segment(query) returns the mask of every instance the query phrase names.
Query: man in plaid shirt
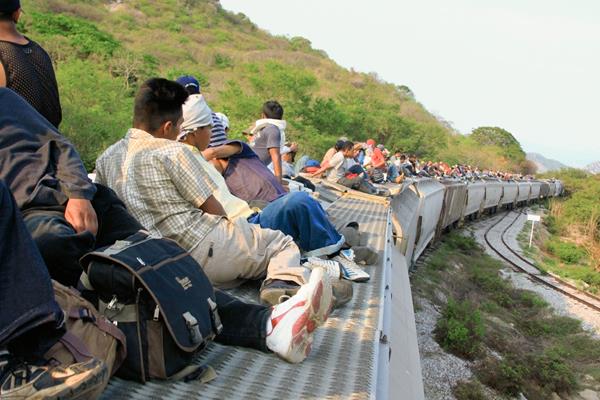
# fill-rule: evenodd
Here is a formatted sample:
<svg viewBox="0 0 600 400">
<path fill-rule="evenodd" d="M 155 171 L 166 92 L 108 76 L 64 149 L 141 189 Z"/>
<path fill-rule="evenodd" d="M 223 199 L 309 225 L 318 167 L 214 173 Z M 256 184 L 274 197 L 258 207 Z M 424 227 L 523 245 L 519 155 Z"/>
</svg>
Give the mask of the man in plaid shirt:
<svg viewBox="0 0 600 400">
<path fill-rule="evenodd" d="M 183 87 L 175 82 L 157 78 L 147 81 L 140 89 L 135 99 L 134 116 L 134 128 L 129 130 L 124 138 L 107 149 L 96 161 L 97 181 L 112 188 L 124 202 L 132 214 L 150 231 L 175 240 L 197 260 L 215 286 L 229 286 L 242 279 L 266 278 L 261 289 L 261 298 L 264 302 L 276 304 L 294 294 L 308 279 L 311 270 L 300 264 L 300 251 L 290 236 L 249 223 L 245 219 L 229 220 L 222 206 L 212 194 L 217 187 L 188 147 L 173 140 L 179 135 L 182 121 L 182 106 L 189 96 Z M 209 129 L 212 122 L 208 116 L 201 124 Z"/>
</svg>

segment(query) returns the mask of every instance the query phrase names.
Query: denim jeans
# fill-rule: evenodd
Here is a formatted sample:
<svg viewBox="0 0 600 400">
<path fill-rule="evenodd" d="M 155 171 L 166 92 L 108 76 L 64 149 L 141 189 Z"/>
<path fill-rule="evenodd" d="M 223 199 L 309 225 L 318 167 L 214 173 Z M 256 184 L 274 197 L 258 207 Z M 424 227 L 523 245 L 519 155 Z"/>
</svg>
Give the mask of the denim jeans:
<svg viewBox="0 0 600 400">
<path fill-rule="evenodd" d="M 12 354 L 31 358 L 41 357 L 63 334 L 63 313 L 55 301 L 49 274 L 40 254 L 24 224 L 19 210 L 10 191 L 4 183 L 0 180 L 0 343 L 0 348 L 8 347 Z"/>
<path fill-rule="evenodd" d="M 391 182 L 395 182 L 396 178 L 397 178 L 401 175 L 400 174 L 396 165 L 392 164 L 391 163 L 388 167 L 387 172 L 387 181 Z"/>
<path fill-rule="evenodd" d="M 271 313 L 271 308 L 266 306 L 254 304 L 246 303 L 239 300 L 225 292 L 217 289 L 215 292 L 219 315 L 223 326 L 223 330 L 215 339 L 216 342 L 226 345 L 231 345 L 254 348 L 265 352 L 269 351 L 266 345 L 266 325 Z"/>
<path fill-rule="evenodd" d="M 316 256 L 332 254 L 339 250 L 344 242 L 343 238 L 331 223 L 321 205 L 306 192 L 291 192 L 269 203 L 259 214 L 255 214 L 247 220 L 251 223 L 258 224 L 263 228 L 278 230 L 292 237 L 306 256 Z"/>
<path fill-rule="evenodd" d="M 79 260 L 83 255 L 100 247 L 112 244 L 118 240 L 123 240 L 144 227 L 126 210 L 125 206 L 112 190 L 102 185 L 97 185 L 97 191 L 92 203 L 98 219 L 98 233 L 95 237 L 89 232 L 76 233 L 64 216 L 65 206 L 29 209 L 23 211 L 25 223 L 37 245 L 43 257 L 52 278 L 67 286 L 76 286 L 82 271 Z"/>
</svg>

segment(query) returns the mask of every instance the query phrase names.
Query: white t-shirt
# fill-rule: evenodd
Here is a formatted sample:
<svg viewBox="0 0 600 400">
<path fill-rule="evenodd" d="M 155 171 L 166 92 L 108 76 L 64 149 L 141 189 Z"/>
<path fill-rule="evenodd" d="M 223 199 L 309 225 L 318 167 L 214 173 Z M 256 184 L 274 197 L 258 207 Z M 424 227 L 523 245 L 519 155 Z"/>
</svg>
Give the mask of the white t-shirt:
<svg viewBox="0 0 600 400">
<path fill-rule="evenodd" d="M 337 182 L 339 179 L 344 177 L 347 170 L 347 163 L 343 153 L 340 151 L 335 154 L 330 160 L 329 163 L 330 169 L 327 176 L 327 180 L 331 182 Z"/>
</svg>

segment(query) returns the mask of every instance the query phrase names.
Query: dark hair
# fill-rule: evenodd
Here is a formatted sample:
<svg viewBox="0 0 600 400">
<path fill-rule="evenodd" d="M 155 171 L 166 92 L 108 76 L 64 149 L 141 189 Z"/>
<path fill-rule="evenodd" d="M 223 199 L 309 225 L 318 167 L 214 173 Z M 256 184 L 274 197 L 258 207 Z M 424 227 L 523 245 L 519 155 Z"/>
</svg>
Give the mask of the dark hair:
<svg viewBox="0 0 600 400">
<path fill-rule="evenodd" d="M 13 17 L 14 12 L 15 12 L 20 8 L 18 8 L 12 11 L 8 11 L 0 12 L 0 21 L 9 21 L 14 22 Z"/>
<path fill-rule="evenodd" d="M 143 127 L 150 132 L 156 131 L 161 125 L 167 121 L 172 121 L 175 125 L 182 114 L 182 106 L 189 96 L 186 90 L 179 83 L 161 78 L 153 78 L 146 81 L 140 88 L 135 98 L 134 105 L 134 118 L 133 122 L 135 127 Z"/>
<path fill-rule="evenodd" d="M 282 120 L 284 111 L 282 106 L 276 101 L 272 100 L 265 102 L 263 105 L 262 111 L 265 115 L 268 118 L 273 119 L 277 119 Z"/>
<path fill-rule="evenodd" d="M 345 141 L 343 140 L 339 140 L 335 143 L 334 148 L 337 151 L 341 150 L 343 145 L 344 145 Z"/>
<path fill-rule="evenodd" d="M 347 142 L 344 142 L 341 148 L 342 151 L 347 151 L 352 149 L 352 151 L 354 147 L 354 143 L 350 141 L 345 141 Z"/>
</svg>

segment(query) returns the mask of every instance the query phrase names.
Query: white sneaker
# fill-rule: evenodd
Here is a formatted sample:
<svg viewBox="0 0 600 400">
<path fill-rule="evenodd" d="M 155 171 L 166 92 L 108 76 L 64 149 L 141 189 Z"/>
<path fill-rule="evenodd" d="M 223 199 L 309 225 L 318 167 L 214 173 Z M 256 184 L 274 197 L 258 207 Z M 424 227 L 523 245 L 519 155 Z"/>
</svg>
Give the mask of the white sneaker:
<svg viewBox="0 0 600 400">
<path fill-rule="evenodd" d="M 365 282 L 370 279 L 370 275 L 362 269 L 359 265 L 354 262 L 354 253 L 351 249 L 340 251 L 340 255 L 334 257 L 334 260 L 339 262 L 341 266 L 342 274 L 343 278 L 349 280 L 356 282 Z"/>
<path fill-rule="evenodd" d="M 342 278 L 341 266 L 339 262 L 332 260 L 327 260 L 316 257 L 308 257 L 306 262 L 302 265 L 310 269 L 312 269 L 316 267 L 320 267 L 326 270 L 331 280 L 334 281 Z"/>
<path fill-rule="evenodd" d="M 315 267 L 312 271 L 308 283 L 302 286 L 297 293 L 288 300 L 273 307 L 271 315 L 267 323 L 267 331 L 266 344 L 269 349 L 285 360 L 291 363 L 298 363 L 304 360 L 310 352 L 315 329 L 326 321 L 332 308 L 332 290 L 328 275 L 323 268 Z"/>
</svg>

